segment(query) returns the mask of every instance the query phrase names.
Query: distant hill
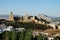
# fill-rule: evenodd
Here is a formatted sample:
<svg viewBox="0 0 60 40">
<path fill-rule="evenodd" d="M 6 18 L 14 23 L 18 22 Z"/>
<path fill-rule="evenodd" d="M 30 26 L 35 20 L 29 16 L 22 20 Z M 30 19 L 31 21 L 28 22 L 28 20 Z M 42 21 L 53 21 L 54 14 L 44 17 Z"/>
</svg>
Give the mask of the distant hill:
<svg viewBox="0 0 60 40">
<path fill-rule="evenodd" d="M 60 17 L 57 17 L 52 19 L 54 22 L 58 22 L 56 21 L 60 22 Z"/>
<path fill-rule="evenodd" d="M 53 21 L 52 20 L 49 16 L 43 14 L 39 14 L 39 16 L 36 16 L 40 19 L 41 18 L 49 22 Z"/>
<path fill-rule="evenodd" d="M 9 15 L 0 15 L 0 19 L 8 19 Z"/>
<path fill-rule="evenodd" d="M 0 19 L 8 19 L 9 17 L 9 15 L 0 15 Z M 13 15 L 16 17 L 21 17 L 18 15 Z"/>
</svg>

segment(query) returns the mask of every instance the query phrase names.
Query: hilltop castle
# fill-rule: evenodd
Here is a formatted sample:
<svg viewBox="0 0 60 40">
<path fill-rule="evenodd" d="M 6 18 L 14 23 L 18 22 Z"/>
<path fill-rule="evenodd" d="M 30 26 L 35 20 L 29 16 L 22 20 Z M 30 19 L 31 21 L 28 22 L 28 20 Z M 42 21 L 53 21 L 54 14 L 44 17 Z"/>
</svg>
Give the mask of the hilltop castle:
<svg viewBox="0 0 60 40">
<path fill-rule="evenodd" d="M 18 18 L 15 19 L 19 19 L 17 21 L 21 22 L 19 21 L 24 22 L 33 22 L 44 25 L 52 27 L 55 31 L 56 30 L 56 25 L 53 23 L 45 23 L 45 21 L 39 19 L 35 16 L 30 16 L 26 15 Z M 15 21 L 14 16 L 12 11 L 11 14 L 9 16 L 9 21 Z M 57 29 L 60 29 L 60 26 L 57 26 L 58 28 Z"/>
<path fill-rule="evenodd" d="M 28 15 L 25 15 L 26 16 L 21 17 L 17 21 L 21 21 L 21 22 L 31 22 L 31 21 L 34 21 L 37 22 L 37 20 L 35 20 L 35 18 L 36 16 L 28 16 Z M 9 15 L 9 21 L 15 21 L 17 19 L 17 17 L 16 18 L 14 17 L 13 12 L 10 13 L 10 15 Z M 14 18 L 15 18 L 15 19 Z"/>
</svg>

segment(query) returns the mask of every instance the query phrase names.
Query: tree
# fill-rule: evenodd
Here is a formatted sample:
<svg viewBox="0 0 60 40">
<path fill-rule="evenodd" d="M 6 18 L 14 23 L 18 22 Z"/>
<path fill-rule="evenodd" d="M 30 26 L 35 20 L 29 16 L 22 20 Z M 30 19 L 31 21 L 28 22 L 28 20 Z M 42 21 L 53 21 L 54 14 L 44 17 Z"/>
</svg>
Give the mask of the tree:
<svg viewBox="0 0 60 40">
<path fill-rule="evenodd" d="M 15 31 L 11 31 L 10 34 L 10 40 L 15 40 L 16 38 L 16 33 L 15 35 L 16 32 Z"/>
<path fill-rule="evenodd" d="M 44 40 L 48 40 L 47 36 L 46 38 L 45 36 Z"/>
<path fill-rule="evenodd" d="M 3 33 L 0 33 L 0 39 L 2 40 L 3 38 Z"/>
<path fill-rule="evenodd" d="M 23 40 L 31 40 L 32 36 L 31 30 L 29 29 L 28 29 L 25 34 L 25 39 Z"/>
<path fill-rule="evenodd" d="M 19 35 L 19 40 L 24 40 L 25 32 L 26 31 L 22 31 Z"/>
<path fill-rule="evenodd" d="M 54 36 L 54 40 L 60 40 L 60 39 L 57 35 L 55 38 Z"/>
<path fill-rule="evenodd" d="M 9 32 L 7 31 L 6 30 L 3 34 L 3 40 L 9 40 Z"/>
<path fill-rule="evenodd" d="M 43 40 L 43 36 L 40 34 L 37 36 L 37 40 Z"/>
</svg>

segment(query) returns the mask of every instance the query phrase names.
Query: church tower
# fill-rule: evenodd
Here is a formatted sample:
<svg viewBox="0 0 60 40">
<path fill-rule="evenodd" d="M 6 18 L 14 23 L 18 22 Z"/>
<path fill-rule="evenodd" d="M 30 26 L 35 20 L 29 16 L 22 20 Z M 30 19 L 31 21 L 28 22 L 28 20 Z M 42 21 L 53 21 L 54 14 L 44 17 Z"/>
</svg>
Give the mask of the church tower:
<svg viewBox="0 0 60 40">
<path fill-rule="evenodd" d="M 9 16 L 9 21 L 14 21 L 14 16 L 12 11 L 11 14 Z"/>
</svg>

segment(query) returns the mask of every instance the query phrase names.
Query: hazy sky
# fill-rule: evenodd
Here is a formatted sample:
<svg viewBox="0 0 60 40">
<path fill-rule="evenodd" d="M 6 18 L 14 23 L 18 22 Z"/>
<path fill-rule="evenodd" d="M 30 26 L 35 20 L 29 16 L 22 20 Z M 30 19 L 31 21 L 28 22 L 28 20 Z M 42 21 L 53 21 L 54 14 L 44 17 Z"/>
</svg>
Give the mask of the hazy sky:
<svg viewBox="0 0 60 40">
<path fill-rule="evenodd" d="M 15 15 L 23 15 L 27 14 L 32 15 L 44 14 L 50 16 L 59 16 L 60 18 L 60 0 L 0 0 L 0 15 L 10 14 L 11 10 Z"/>
</svg>

